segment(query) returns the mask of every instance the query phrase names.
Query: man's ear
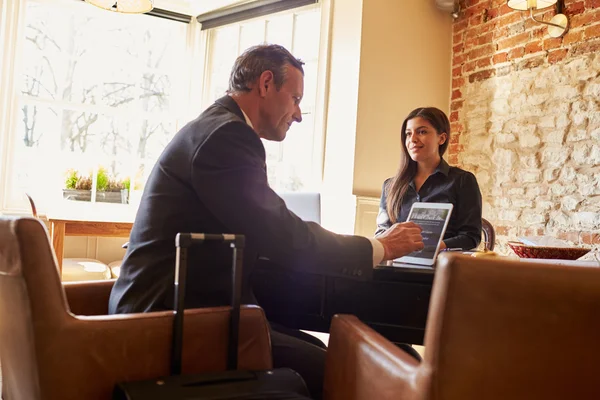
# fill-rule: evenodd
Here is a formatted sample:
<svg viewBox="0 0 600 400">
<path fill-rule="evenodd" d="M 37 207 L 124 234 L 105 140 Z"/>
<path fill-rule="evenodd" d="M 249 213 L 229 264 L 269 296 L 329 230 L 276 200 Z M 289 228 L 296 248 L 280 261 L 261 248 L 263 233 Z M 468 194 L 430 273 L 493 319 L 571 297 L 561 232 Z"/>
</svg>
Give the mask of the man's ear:
<svg viewBox="0 0 600 400">
<path fill-rule="evenodd" d="M 269 89 L 271 89 L 273 84 L 274 84 L 274 77 L 272 71 L 268 70 L 261 73 L 258 84 L 259 82 L 258 90 L 261 97 L 267 96 L 266 95 Z"/>
<path fill-rule="evenodd" d="M 439 143 L 439 145 L 443 145 L 447 140 L 447 136 L 448 137 L 447 133 L 444 132 L 440 134 Z"/>
</svg>

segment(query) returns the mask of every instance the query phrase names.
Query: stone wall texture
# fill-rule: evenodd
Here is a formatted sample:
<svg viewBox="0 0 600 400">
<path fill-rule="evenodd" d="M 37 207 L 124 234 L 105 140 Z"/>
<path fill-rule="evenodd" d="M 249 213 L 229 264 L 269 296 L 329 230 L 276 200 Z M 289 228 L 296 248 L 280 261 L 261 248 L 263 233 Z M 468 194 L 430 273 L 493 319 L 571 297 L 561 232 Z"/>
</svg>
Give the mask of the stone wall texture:
<svg viewBox="0 0 600 400">
<path fill-rule="evenodd" d="M 476 175 L 482 192 L 484 205 L 483 215 L 494 224 L 498 236 L 497 243 L 502 253 L 508 253 L 506 241 L 525 235 L 549 235 L 569 241 L 573 245 L 598 248 L 600 244 L 600 0 L 565 0 L 563 11 L 569 18 L 571 28 L 563 38 L 550 38 L 546 26 L 530 20 L 528 13 L 509 9 L 506 0 L 461 0 L 461 12 L 453 27 L 453 72 L 451 107 L 452 137 L 447 158 L 449 162 L 471 171 Z M 557 11 L 552 7 L 536 11 L 537 18 L 548 21 Z"/>
</svg>

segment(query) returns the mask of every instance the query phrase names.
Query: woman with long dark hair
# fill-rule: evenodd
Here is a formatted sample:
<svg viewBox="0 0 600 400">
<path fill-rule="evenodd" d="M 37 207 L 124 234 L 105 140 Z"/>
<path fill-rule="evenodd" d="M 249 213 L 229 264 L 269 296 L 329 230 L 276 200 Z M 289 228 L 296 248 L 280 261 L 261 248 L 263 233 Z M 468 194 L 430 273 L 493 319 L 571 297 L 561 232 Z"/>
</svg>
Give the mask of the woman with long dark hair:
<svg viewBox="0 0 600 400">
<path fill-rule="evenodd" d="M 376 236 L 391 227 L 394 223 L 406 221 L 413 202 L 453 203 L 454 207 L 442 244 L 442 248 L 457 248 L 468 250 L 477 247 L 481 240 L 481 231 L 482 203 L 480 190 L 474 174 L 456 167 L 452 167 L 442 158 L 450 141 L 450 123 L 444 112 L 434 107 L 427 107 L 414 109 L 403 122 L 401 132 L 403 155 L 398 171 L 394 177 L 388 179 L 384 182 L 377 223 Z"/>
</svg>

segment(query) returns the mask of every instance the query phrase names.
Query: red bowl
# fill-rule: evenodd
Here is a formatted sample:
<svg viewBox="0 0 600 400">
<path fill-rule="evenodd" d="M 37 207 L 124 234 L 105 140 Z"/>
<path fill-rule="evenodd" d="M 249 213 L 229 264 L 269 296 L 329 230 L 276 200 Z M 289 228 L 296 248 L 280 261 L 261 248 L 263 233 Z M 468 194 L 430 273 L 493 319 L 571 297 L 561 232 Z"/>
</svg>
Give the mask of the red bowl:
<svg viewBox="0 0 600 400">
<path fill-rule="evenodd" d="M 557 259 L 570 260 L 575 260 L 588 253 L 590 249 L 574 247 L 558 247 L 536 246 L 532 246 L 526 245 L 520 242 L 508 242 L 508 246 L 521 258 Z"/>
</svg>

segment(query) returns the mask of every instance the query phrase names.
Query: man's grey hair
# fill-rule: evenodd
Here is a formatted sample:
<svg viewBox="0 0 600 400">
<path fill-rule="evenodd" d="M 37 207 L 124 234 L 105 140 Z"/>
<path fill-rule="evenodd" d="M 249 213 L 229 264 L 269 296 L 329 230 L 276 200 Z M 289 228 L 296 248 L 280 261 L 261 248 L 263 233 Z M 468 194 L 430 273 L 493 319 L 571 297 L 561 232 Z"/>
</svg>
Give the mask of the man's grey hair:
<svg viewBox="0 0 600 400">
<path fill-rule="evenodd" d="M 304 75 L 303 67 L 304 62 L 296 58 L 286 49 L 283 46 L 271 44 L 264 44 L 250 47 L 236 59 L 230 75 L 228 93 L 231 94 L 243 92 L 250 92 L 253 85 L 264 71 L 270 71 L 273 73 L 275 86 L 278 91 L 281 87 L 285 80 L 288 67 L 291 66 L 299 70 Z"/>
</svg>

